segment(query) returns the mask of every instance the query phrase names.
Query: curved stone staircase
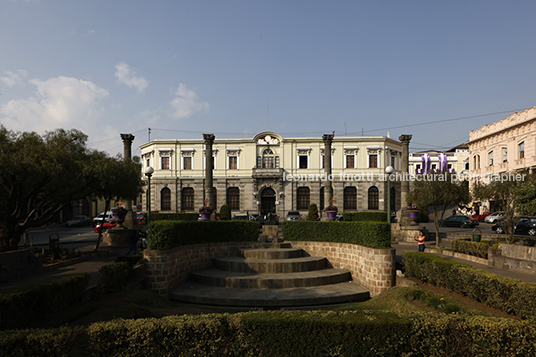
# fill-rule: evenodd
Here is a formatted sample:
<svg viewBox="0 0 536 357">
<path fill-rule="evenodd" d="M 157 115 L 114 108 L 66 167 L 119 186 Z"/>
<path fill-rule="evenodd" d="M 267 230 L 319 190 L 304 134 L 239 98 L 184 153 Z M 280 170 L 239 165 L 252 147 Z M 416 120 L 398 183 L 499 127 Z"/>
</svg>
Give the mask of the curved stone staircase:
<svg viewBox="0 0 536 357">
<path fill-rule="evenodd" d="M 352 281 L 349 270 L 332 268 L 326 258 L 309 256 L 302 249 L 292 248 L 290 243 L 263 244 L 258 248 L 240 248 L 238 256 L 222 257 L 214 259 L 213 268 L 191 272 L 189 280 L 183 283 L 170 294 L 172 300 L 212 305 L 250 307 L 285 307 L 318 305 L 362 301 L 370 297 L 369 291 L 361 285 Z"/>
</svg>

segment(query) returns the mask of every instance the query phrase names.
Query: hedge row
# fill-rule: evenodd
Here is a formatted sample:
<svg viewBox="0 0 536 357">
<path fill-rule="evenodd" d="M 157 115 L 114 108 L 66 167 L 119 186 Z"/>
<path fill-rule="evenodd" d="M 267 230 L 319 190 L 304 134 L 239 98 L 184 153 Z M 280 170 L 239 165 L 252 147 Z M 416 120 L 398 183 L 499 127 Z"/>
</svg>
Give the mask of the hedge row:
<svg viewBox="0 0 536 357">
<path fill-rule="evenodd" d="M 486 259 L 488 258 L 488 250 L 490 246 L 490 240 L 483 240 L 480 242 L 474 242 L 469 238 L 464 238 L 462 239 L 456 239 L 451 242 L 451 249 L 455 252 L 466 254 Z"/>
<path fill-rule="evenodd" d="M 148 249 L 155 250 L 160 250 L 169 249 L 180 246 L 213 242 L 244 241 L 256 241 L 259 237 L 260 223 L 255 221 L 197 221 L 193 222 L 187 221 L 161 221 L 151 222 L 149 229 L 148 239 Z"/>
<path fill-rule="evenodd" d="M 57 311 L 80 300 L 83 296 L 90 279 L 89 274 L 75 274 L 51 281 L 39 284 L 26 288 L 7 292 L 0 295 L 0 329 L 23 327 L 40 320 L 44 318 L 50 313 Z"/>
<path fill-rule="evenodd" d="M 523 318 L 534 318 L 536 314 L 536 284 L 498 275 L 474 268 L 468 264 L 454 262 L 437 256 L 433 254 L 404 251 L 403 256 L 406 275 L 434 285 L 444 287 L 492 307 L 510 314 L 515 314 Z"/>
<path fill-rule="evenodd" d="M 288 241 L 320 241 L 346 243 L 350 243 L 364 245 L 373 248 L 391 248 L 391 234 L 390 225 L 385 222 L 358 222 L 302 221 L 283 221 L 282 226 L 284 239 Z"/>
<path fill-rule="evenodd" d="M 526 321 L 475 316 L 465 316 L 418 312 L 296 311 L 269 311 L 231 314 L 189 315 L 131 320 L 119 319 L 107 322 L 100 322 L 76 329 L 26 330 L 0 332 L 0 356 L 75 355 L 79 350 L 94 356 L 217 356 L 262 357 L 294 356 L 298 357 L 339 356 L 531 356 L 536 349 L 536 326 Z"/>
<path fill-rule="evenodd" d="M 198 221 L 199 215 L 198 213 L 151 213 L 151 222 L 158 221 L 166 220 L 171 221 L 176 221 L 178 220 L 183 221 Z M 144 216 L 145 221 L 147 221 L 147 213 L 145 213 Z"/>
<path fill-rule="evenodd" d="M 379 211 L 362 211 L 358 212 L 343 212 L 343 221 L 366 221 L 383 222 L 387 222 L 387 212 Z"/>
</svg>

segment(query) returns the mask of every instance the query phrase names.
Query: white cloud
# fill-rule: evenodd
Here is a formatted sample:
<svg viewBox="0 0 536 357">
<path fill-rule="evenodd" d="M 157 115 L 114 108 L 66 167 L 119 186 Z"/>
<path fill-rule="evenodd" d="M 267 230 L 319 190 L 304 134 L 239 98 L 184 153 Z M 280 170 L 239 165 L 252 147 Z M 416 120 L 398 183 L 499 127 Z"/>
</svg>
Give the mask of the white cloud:
<svg viewBox="0 0 536 357">
<path fill-rule="evenodd" d="M 108 91 L 91 82 L 73 78 L 60 76 L 43 81 L 35 79 L 28 81 L 36 86 L 35 96 L 25 99 L 12 100 L 0 106 L 0 119 L 6 128 L 12 130 L 42 132 L 59 128 L 76 128 L 87 134 L 94 129 L 101 114 L 101 110 L 97 106 L 98 100 L 109 95 Z"/>
<path fill-rule="evenodd" d="M 198 95 L 193 91 L 187 88 L 185 84 L 180 83 L 177 89 L 174 93 L 175 97 L 170 103 L 174 111 L 170 115 L 177 119 L 190 117 L 192 115 L 197 112 L 205 110 L 209 110 L 210 106 L 207 102 L 198 102 Z"/>
<path fill-rule="evenodd" d="M 23 78 L 27 76 L 27 71 L 20 69 L 14 72 L 8 71 L 3 72 L 8 75 L 4 77 L 0 77 L 0 81 L 1 80 L 9 87 L 11 87 L 17 84 L 18 85 L 23 85 Z"/>
<path fill-rule="evenodd" d="M 124 62 L 121 62 L 115 66 L 116 70 L 115 76 L 118 78 L 118 82 L 126 85 L 132 88 L 136 88 L 140 94 L 148 85 L 148 81 L 143 77 L 139 77 L 135 76 L 135 71 L 132 71 L 129 65 Z"/>
</svg>

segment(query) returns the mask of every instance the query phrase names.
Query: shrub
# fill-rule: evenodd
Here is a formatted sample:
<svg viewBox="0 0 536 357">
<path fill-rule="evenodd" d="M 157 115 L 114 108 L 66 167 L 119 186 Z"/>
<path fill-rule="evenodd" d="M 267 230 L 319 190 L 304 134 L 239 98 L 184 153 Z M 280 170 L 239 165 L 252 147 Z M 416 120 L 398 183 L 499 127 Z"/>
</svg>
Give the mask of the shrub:
<svg viewBox="0 0 536 357">
<path fill-rule="evenodd" d="M 169 249 L 180 246 L 213 242 L 250 241 L 255 241 L 259 238 L 260 223 L 255 221 L 246 221 L 237 220 L 233 221 L 197 221 L 193 222 L 183 221 L 160 221 L 151 223 L 148 236 L 148 249 L 157 250 Z"/>
<path fill-rule="evenodd" d="M 536 297 L 536 284 L 524 282 L 519 280 L 490 273 L 483 270 L 473 268 L 469 265 L 450 261 L 432 254 L 404 251 L 403 253 L 406 275 L 434 285 L 444 287 L 492 307 L 510 314 L 514 313 L 523 318 L 534 318 L 536 314 L 536 306 L 533 302 Z"/>
<path fill-rule="evenodd" d="M 381 222 L 387 222 L 387 212 L 379 211 L 363 211 L 359 212 L 343 212 L 343 221 L 358 221 Z"/>
<path fill-rule="evenodd" d="M 220 216 L 221 220 L 231 220 L 231 212 L 230 208 L 228 204 L 225 204 L 221 206 L 220 212 Z"/>
<path fill-rule="evenodd" d="M 176 220 L 185 221 L 197 221 L 199 217 L 199 213 L 151 213 L 151 222 L 166 220 L 169 221 L 178 221 Z M 146 216 L 145 214 L 145 218 L 147 218 Z"/>
<path fill-rule="evenodd" d="M 316 204 L 314 203 L 309 206 L 309 207 L 307 219 L 309 221 L 317 221 L 319 217 L 318 208 Z"/>
<path fill-rule="evenodd" d="M 301 221 L 296 221 L 290 222 L 286 221 L 282 223 L 283 235 L 286 241 L 323 241 L 358 244 L 364 245 L 373 248 L 389 248 L 391 245 L 391 232 L 389 224 L 385 222 L 339 222 L 319 221 L 315 222 Z"/>
<path fill-rule="evenodd" d="M 141 252 L 140 252 L 136 255 L 125 255 L 117 256 L 115 263 L 122 262 L 127 262 L 131 268 L 132 267 L 133 267 L 144 258 Z"/>
<path fill-rule="evenodd" d="M 90 279 L 89 274 L 74 274 L 63 278 L 31 286 L 27 288 L 7 292 L 0 295 L 0 329 L 21 327 L 25 327 L 34 322 L 46 317 L 49 314 L 72 304 L 80 300 L 83 296 Z"/>
<path fill-rule="evenodd" d="M 457 252 L 474 256 L 486 259 L 488 258 L 488 250 L 490 246 L 490 240 L 483 240 L 480 242 L 474 242 L 469 239 L 471 238 L 464 238 L 462 239 L 457 239 L 452 241 L 451 245 L 451 249 L 455 252 Z"/>
<path fill-rule="evenodd" d="M 133 270 L 128 261 L 122 261 L 116 263 L 103 266 L 99 269 L 99 273 L 101 274 L 101 278 L 99 282 L 98 289 L 99 292 L 106 292 L 112 290 L 118 290 L 124 287 L 130 283 L 132 279 L 133 275 Z"/>
</svg>

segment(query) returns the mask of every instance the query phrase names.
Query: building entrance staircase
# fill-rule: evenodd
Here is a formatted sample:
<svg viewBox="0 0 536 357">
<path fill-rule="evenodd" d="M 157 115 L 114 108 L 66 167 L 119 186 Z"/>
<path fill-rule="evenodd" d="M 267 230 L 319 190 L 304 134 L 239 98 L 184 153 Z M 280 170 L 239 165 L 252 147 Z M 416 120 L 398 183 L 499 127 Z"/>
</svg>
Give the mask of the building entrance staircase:
<svg viewBox="0 0 536 357">
<path fill-rule="evenodd" d="M 350 270 L 332 268 L 325 257 L 309 256 L 302 248 L 292 248 L 291 243 L 264 243 L 255 248 L 240 249 L 238 255 L 216 258 L 212 268 L 191 272 L 188 281 L 184 282 L 171 293 L 171 300 L 211 305 L 272 308 L 319 305 L 363 301 L 370 298 L 370 291 L 360 284 L 352 281 Z"/>
</svg>

